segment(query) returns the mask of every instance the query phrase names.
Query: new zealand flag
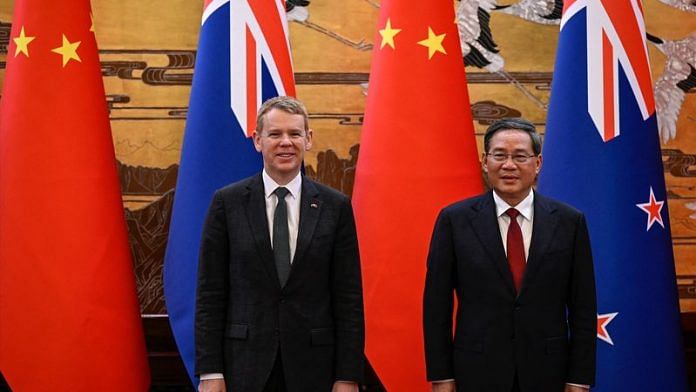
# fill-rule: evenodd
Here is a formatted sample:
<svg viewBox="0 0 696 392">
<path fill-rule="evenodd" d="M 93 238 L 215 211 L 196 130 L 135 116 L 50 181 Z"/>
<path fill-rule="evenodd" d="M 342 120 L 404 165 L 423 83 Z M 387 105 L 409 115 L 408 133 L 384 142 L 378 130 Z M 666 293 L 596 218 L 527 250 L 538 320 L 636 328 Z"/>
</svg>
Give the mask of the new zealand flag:
<svg viewBox="0 0 696 392">
<path fill-rule="evenodd" d="M 206 213 L 215 190 L 256 173 L 262 168 L 262 157 L 255 151 L 251 137 L 255 126 L 255 115 L 263 100 L 279 95 L 295 95 L 292 66 L 287 36 L 287 25 L 283 0 L 206 0 L 204 10 L 186 127 L 185 131 L 164 268 L 164 285 L 166 304 L 170 322 L 181 356 L 193 382 L 198 384 L 194 374 L 194 320 L 199 243 Z"/>
<path fill-rule="evenodd" d="M 685 391 L 687 387 L 679 321 L 679 309 L 665 184 L 648 60 L 642 7 L 639 0 L 576 0 L 565 2 L 543 153 L 543 166 L 539 184 L 540 192 L 574 205 L 585 213 L 588 221 L 596 272 L 598 307 L 597 331 L 598 351 L 596 391 Z"/>
</svg>

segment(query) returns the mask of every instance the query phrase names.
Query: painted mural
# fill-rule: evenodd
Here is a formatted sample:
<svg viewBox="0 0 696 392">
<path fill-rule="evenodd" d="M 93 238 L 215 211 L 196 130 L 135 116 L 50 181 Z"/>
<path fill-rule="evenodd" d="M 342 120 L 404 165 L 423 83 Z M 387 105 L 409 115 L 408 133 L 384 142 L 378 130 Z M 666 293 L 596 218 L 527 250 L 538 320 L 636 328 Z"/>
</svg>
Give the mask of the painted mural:
<svg viewBox="0 0 696 392">
<path fill-rule="evenodd" d="M 92 0 L 93 11 L 122 190 L 124 206 L 135 264 L 142 312 L 148 314 L 166 314 L 162 294 L 162 267 L 195 59 L 203 0 L 155 0 L 147 2 L 128 0 Z M 307 175 L 351 195 L 366 96 L 369 91 L 369 70 L 380 0 L 288 0 L 288 15 L 298 97 L 308 105 L 315 143 L 306 160 Z M 503 117 L 522 116 L 534 121 L 543 133 L 552 77 L 562 2 L 550 0 L 454 0 L 466 68 L 474 123 L 480 151 L 483 132 L 491 122 Z M 696 311 L 696 134 L 696 4 L 691 0 L 644 0 L 647 34 L 669 200 L 680 302 L 683 312 Z M 3 77 L 12 20 L 13 0 L 0 0 L 0 84 Z"/>
</svg>

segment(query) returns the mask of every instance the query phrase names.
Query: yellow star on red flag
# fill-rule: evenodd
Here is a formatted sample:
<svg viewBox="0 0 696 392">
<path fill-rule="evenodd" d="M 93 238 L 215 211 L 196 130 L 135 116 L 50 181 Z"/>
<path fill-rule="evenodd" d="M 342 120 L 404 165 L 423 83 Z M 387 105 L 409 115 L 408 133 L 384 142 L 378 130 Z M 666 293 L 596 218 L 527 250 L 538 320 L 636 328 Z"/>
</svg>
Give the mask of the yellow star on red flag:
<svg viewBox="0 0 696 392">
<path fill-rule="evenodd" d="M 428 38 L 424 40 L 418 42 L 418 44 L 424 46 L 428 48 L 428 54 L 430 60 L 433 56 L 436 52 L 447 54 L 442 44 L 445 37 L 446 33 L 436 35 L 433 31 L 431 27 L 428 27 Z"/>
<path fill-rule="evenodd" d="M 428 253 L 428 237 L 418 228 L 431 226 L 444 200 L 455 200 L 481 193 L 480 169 L 464 66 L 458 50 L 459 43 L 452 9 L 455 3 L 448 1 L 425 1 L 381 0 L 378 34 L 374 39 L 375 50 L 371 64 L 369 90 L 360 142 L 360 157 L 354 183 L 353 205 L 359 228 L 365 290 L 371 293 L 365 300 L 365 314 L 371 336 L 364 349 L 388 391 L 423 391 L 432 388 L 426 381 L 426 366 L 419 356 L 413 356 L 412 345 L 423 346 L 422 317 L 422 295 L 406 289 L 414 285 L 422 285 L 423 277 L 420 269 L 408 269 L 397 282 L 387 274 L 402 263 L 418 265 L 423 255 Z M 393 198 L 385 205 L 394 188 L 408 181 L 410 198 Z M 393 143 L 396 135 L 419 143 Z M 414 198 L 425 207 L 410 213 Z M 398 50 L 386 48 L 394 37 Z M 403 236 L 418 240 L 403 242 Z M 415 91 L 419 99 L 408 99 Z M 423 129 L 427 130 L 429 137 L 422 138 Z M 451 178 L 457 181 L 439 181 L 440 178 Z M 397 256 L 384 260 L 385 253 Z M 415 183 L 408 180 L 414 176 L 420 179 Z M 373 322 L 388 318 L 390 323 Z M 402 236 L 389 235 L 398 231 Z M 462 119 L 453 123 L 452 118 Z"/>
<path fill-rule="evenodd" d="M 401 29 L 396 29 L 392 28 L 390 18 L 388 18 L 384 29 L 378 30 L 382 38 L 380 49 L 381 49 L 388 45 L 393 49 L 395 49 L 394 37 L 402 31 Z"/>
<path fill-rule="evenodd" d="M 16 46 L 14 57 L 18 57 L 19 53 L 23 53 L 27 57 L 29 57 L 28 45 L 36 38 L 32 36 L 26 36 L 24 26 L 22 26 L 20 32 L 19 36 L 13 39 Z"/>
<path fill-rule="evenodd" d="M 0 105 L 0 288 L 0 369 L 14 391 L 49 391 L 55 389 L 73 391 L 87 389 L 98 391 L 148 391 L 150 384 L 150 372 L 133 272 L 133 264 L 117 173 L 114 169 L 114 149 L 96 40 L 88 30 L 90 1 L 13 0 L 3 2 L 0 8 L 3 17 L 11 15 L 8 3 L 14 3 L 14 25 L 11 32 L 1 31 L 2 60 L 2 94 Z M 70 219 L 75 213 L 75 205 L 79 208 L 80 219 Z M 43 325 L 61 325 L 57 332 Z M 44 238 L 55 238 L 60 233 L 46 248 Z M 5 334 L 6 326 L 20 326 Z M 109 295 L 107 307 L 104 302 L 106 291 Z M 70 200 L 70 205 L 55 200 Z M 70 271 L 70 279 L 65 278 L 65 271 Z M 35 275 L 42 279 L 26 279 Z M 52 293 L 66 293 L 58 297 Z"/>
<path fill-rule="evenodd" d="M 67 38 L 63 33 L 62 38 L 62 46 L 58 47 L 51 50 L 53 52 L 62 55 L 62 64 L 64 68 L 70 60 L 82 61 L 77 53 L 77 49 L 81 43 L 81 41 L 71 42 Z"/>
</svg>

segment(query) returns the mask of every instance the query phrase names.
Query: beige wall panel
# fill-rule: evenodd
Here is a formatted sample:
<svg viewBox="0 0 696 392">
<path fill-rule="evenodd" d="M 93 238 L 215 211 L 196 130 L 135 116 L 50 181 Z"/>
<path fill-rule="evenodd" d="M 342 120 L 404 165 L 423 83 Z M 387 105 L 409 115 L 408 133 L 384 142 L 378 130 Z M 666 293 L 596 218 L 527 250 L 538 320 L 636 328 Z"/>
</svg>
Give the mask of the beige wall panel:
<svg viewBox="0 0 696 392">
<path fill-rule="evenodd" d="M 165 168 L 179 163 L 183 131 L 185 122 L 181 120 L 156 120 L 152 121 L 124 120 L 122 121 L 112 121 L 112 131 L 116 155 L 121 163 L 128 165 Z M 133 127 L 139 127 L 139 133 L 132 132 Z"/>
<path fill-rule="evenodd" d="M 100 49 L 133 48 L 159 48 L 196 49 L 203 5 L 203 1 L 189 0 L 163 0 L 141 1 L 125 0 L 121 1 L 109 0 L 92 0 L 92 5 L 96 34 Z"/>
</svg>

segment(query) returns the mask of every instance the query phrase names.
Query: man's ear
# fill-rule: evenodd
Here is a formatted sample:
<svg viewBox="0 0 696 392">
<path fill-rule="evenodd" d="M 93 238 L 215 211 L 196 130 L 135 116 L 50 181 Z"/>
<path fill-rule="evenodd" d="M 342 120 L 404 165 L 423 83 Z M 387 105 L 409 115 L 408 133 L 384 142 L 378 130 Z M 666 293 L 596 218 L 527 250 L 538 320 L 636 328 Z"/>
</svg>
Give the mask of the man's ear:
<svg viewBox="0 0 696 392">
<path fill-rule="evenodd" d="M 311 149 L 312 145 L 313 130 L 311 128 L 307 130 L 306 135 L 307 142 L 305 146 L 305 150 L 307 151 Z"/>
<path fill-rule="evenodd" d="M 259 132 L 256 130 L 255 129 L 252 136 L 255 148 L 257 152 L 261 152 L 262 151 L 261 144 L 261 137 L 260 132 Z"/>
</svg>

